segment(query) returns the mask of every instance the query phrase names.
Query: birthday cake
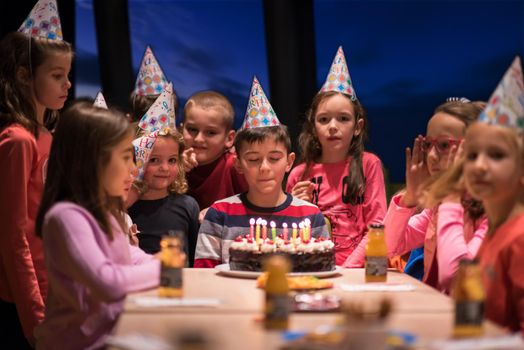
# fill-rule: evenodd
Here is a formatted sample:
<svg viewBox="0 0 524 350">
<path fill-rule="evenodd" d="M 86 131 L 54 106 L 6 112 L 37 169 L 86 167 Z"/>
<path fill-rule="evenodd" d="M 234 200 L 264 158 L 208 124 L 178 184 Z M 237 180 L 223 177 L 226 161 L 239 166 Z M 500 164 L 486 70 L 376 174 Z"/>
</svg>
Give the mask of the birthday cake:
<svg viewBox="0 0 524 350">
<path fill-rule="evenodd" d="M 328 239 L 312 237 L 304 241 L 299 237 L 292 239 L 284 239 L 282 235 L 273 239 L 259 239 L 259 243 L 250 235 L 237 237 L 232 243 L 229 249 L 229 265 L 231 270 L 250 271 L 263 271 L 263 263 L 264 259 L 274 254 L 282 254 L 288 257 L 292 267 L 291 272 L 312 272 L 331 271 L 335 269 L 335 254 L 334 243 Z"/>
</svg>

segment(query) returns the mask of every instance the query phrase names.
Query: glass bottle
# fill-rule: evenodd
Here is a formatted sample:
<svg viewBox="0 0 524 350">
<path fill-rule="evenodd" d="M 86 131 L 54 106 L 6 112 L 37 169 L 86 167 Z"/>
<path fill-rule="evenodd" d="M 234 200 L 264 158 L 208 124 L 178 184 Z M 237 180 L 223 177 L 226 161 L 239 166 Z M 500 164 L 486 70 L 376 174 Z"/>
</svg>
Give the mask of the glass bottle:
<svg viewBox="0 0 524 350">
<path fill-rule="evenodd" d="M 384 224 L 370 224 L 368 228 L 369 228 L 367 235 L 368 237 L 368 241 L 365 248 L 365 282 L 387 282 L 387 269 L 388 265 L 387 252 L 387 247 L 385 242 L 384 229 Z"/>
<path fill-rule="evenodd" d="M 481 279 L 481 273 L 477 262 L 469 260 L 462 260 L 454 280 L 451 295 L 455 301 L 455 313 L 454 336 L 459 337 L 468 337 L 483 335 L 484 304 L 485 298 L 485 291 Z"/>
<path fill-rule="evenodd" d="M 267 329 L 284 330 L 288 328 L 288 321 L 291 308 L 291 300 L 289 296 L 289 288 L 286 275 L 290 269 L 290 262 L 283 256 L 276 255 L 267 259 L 265 263 L 265 269 L 268 274 L 265 289 L 265 328 Z"/>
<path fill-rule="evenodd" d="M 164 297 L 183 297 L 183 269 L 185 265 L 186 255 L 184 252 L 181 237 L 173 231 L 169 231 L 166 235 L 162 237 L 160 244 L 160 254 L 161 268 L 160 281 L 159 296 Z"/>
</svg>

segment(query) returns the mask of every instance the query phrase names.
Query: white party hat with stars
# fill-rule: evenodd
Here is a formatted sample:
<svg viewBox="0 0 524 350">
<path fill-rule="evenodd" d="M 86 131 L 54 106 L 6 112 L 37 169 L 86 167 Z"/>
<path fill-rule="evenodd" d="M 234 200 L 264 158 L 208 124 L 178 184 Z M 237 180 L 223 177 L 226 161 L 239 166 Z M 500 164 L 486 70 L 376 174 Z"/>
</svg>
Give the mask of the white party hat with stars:
<svg viewBox="0 0 524 350">
<path fill-rule="evenodd" d="M 151 48 L 147 46 L 141 62 L 141 65 L 136 80 L 134 93 L 137 95 L 144 96 L 159 95 L 167 88 L 168 82 Z"/>
<path fill-rule="evenodd" d="M 101 108 L 108 109 L 105 99 L 102 93 L 102 92 L 99 91 L 97 94 L 93 104 L 93 106 Z"/>
<path fill-rule="evenodd" d="M 340 45 L 331 66 L 325 82 L 321 88 L 320 92 L 334 91 L 343 93 L 350 96 L 353 101 L 357 98 L 351 79 L 342 47 Z"/>
<path fill-rule="evenodd" d="M 515 127 L 524 131 L 524 85 L 522 71 L 521 58 L 517 56 L 514 60 L 490 98 L 486 107 L 479 117 L 479 121 L 494 125 L 499 125 L 504 126 Z"/>
<path fill-rule="evenodd" d="M 21 26 L 18 31 L 35 38 L 40 38 L 56 40 L 63 40 L 63 38 L 56 0 L 39 0 L 33 8 L 28 16 Z"/>
<path fill-rule="evenodd" d="M 244 120 L 240 130 L 259 127 L 264 127 L 280 125 L 280 122 L 277 117 L 262 88 L 256 77 L 254 77 Z"/>
<path fill-rule="evenodd" d="M 139 123 L 140 128 L 148 132 L 153 132 L 157 130 L 161 130 L 167 127 L 174 129 L 176 128 L 176 124 L 174 106 L 174 101 L 171 83 L 169 83 L 167 89 L 163 91 L 151 106 L 146 113 L 141 119 Z"/>
</svg>

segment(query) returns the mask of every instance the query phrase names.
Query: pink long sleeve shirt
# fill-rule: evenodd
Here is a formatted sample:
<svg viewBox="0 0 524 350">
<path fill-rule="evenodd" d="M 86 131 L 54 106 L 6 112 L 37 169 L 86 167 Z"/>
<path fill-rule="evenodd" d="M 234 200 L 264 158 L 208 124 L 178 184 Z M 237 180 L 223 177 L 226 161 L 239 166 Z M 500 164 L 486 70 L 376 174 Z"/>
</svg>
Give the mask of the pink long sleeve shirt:
<svg viewBox="0 0 524 350">
<path fill-rule="evenodd" d="M 416 215 L 416 208 L 407 208 L 399 205 L 402 193 L 393 197 L 384 222 L 389 256 L 402 255 L 413 249 L 424 246 L 424 274 L 423 281 L 432 286 L 442 291 L 448 292 L 454 275 L 461 259 L 471 259 L 475 257 L 483 240 L 488 228 L 486 215 L 474 221 L 469 218 L 461 204 L 446 202 L 438 206 L 437 213 L 430 209 L 425 209 Z"/>
<path fill-rule="evenodd" d="M 365 192 L 358 205 L 351 205 L 345 197 L 349 172 L 349 159 L 341 162 L 329 164 L 315 163 L 305 178 L 315 183 L 315 189 L 313 193 L 313 203 L 317 205 L 326 218 L 330 220 L 332 231 L 332 238 L 335 244 L 337 265 L 348 267 L 362 267 L 365 259 L 365 246 L 367 242 L 367 226 L 371 223 L 382 223 L 386 210 L 386 202 L 383 172 L 380 159 L 372 153 L 364 152 L 362 157 L 363 171 L 365 179 Z M 291 171 L 285 190 L 290 193 L 297 182 L 301 181 L 302 175 L 305 170 L 305 164 L 300 164 Z"/>
<path fill-rule="evenodd" d="M 42 324 L 35 329 L 36 349 L 96 349 L 102 347 L 106 337 L 111 331 L 123 309 L 124 299 L 127 293 L 155 287 L 159 284 L 160 262 L 136 247 L 129 245 L 126 236 L 122 231 L 115 218 L 111 217 L 113 236 L 112 241 L 102 230 L 92 215 L 82 207 L 69 202 L 61 202 L 54 205 L 46 214 L 43 228 L 45 256 L 49 279 L 49 290 L 45 318 Z"/>
</svg>

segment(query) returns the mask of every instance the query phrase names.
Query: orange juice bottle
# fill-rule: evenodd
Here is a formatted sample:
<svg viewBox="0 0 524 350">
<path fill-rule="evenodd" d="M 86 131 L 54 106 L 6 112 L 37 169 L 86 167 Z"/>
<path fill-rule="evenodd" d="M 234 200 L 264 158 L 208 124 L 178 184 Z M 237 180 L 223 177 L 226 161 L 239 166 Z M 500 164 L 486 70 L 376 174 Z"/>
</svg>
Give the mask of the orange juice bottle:
<svg viewBox="0 0 524 350">
<path fill-rule="evenodd" d="M 186 256 L 183 250 L 181 238 L 172 231 L 169 231 L 167 235 L 162 238 L 160 244 L 161 249 L 160 253 L 161 269 L 159 296 L 164 297 L 183 297 L 183 280 L 182 276 L 183 268 L 185 265 Z"/>
<path fill-rule="evenodd" d="M 484 305 L 485 295 L 485 291 L 481 279 L 479 266 L 476 262 L 468 260 L 462 260 L 454 280 L 451 294 L 455 302 L 455 314 L 454 337 L 468 337 L 479 336 L 483 334 Z"/>
<path fill-rule="evenodd" d="M 265 289 L 265 328 L 269 329 L 284 330 L 288 328 L 288 321 L 291 308 L 291 301 L 289 297 L 289 289 L 286 274 L 290 269 L 290 264 L 285 257 L 276 255 L 267 259 L 265 263 L 265 269 L 268 274 Z"/>
<path fill-rule="evenodd" d="M 365 282 L 386 282 L 387 278 L 387 268 L 388 264 L 387 257 L 387 247 L 385 242 L 384 229 L 384 225 L 380 224 L 370 224 L 368 232 L 368 241 L 365 250 L 366 257 L 365 258 Z"/>
</svg>

